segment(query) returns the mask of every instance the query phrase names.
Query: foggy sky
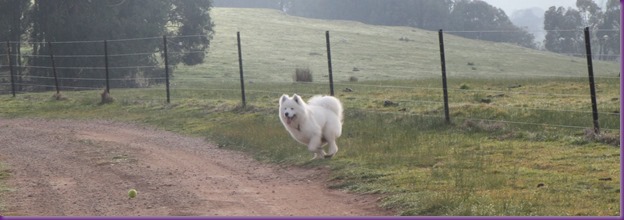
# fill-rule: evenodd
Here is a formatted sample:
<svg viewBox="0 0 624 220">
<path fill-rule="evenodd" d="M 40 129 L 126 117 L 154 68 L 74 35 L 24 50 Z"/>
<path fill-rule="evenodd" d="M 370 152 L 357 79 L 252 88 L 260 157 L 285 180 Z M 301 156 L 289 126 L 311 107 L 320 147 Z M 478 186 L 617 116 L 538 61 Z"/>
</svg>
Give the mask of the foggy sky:
<svg viewBox="0 0 624 220">
<path fill-rule="evenodd" d="M 576 9 L 576 0 L 482 0 L 495 7 L 503 9 L 509 17 L 514 11 L 527 8 L 538 7 L 546 11 L 551 6 L 558 6 L 556 7 L 562 6 L 566 8 L 571 7 Z M 594 0 L 602 9 L 608 0 Z"/>
</svg>

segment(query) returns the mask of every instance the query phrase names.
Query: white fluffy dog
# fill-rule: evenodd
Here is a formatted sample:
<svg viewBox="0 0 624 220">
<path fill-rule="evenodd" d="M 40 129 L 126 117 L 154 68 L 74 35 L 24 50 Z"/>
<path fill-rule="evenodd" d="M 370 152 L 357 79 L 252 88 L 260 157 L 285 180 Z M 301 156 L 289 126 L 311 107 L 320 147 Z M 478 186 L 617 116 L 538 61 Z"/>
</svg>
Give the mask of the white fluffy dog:
<svg viewBox="0 0 624 220">
<path fill-rule="evenodd" d="M 339 150 L 335 140 L 341 136 L 343 119 L 343 108 L 341 103 L 337 98 L 330 96 L 314 96 L 306 103 L 299 95 L 295 94 L 291 97 L 285 94 L 279 99 L 279 113 L 281 122 L 294 139 L 303 144 L 307 145 L 309 151 L 315 154 L 314 159 L 331 158 Z M 326 144 L 330 144 L 327 155 L 322 147 Z"/>
</svg>

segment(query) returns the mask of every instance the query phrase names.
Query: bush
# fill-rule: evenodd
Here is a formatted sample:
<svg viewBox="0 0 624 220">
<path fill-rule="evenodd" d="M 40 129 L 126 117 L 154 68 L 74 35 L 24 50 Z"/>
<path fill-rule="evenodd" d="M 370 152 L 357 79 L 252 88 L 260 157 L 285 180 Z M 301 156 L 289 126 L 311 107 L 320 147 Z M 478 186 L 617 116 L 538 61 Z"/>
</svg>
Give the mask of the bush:
<svg viewBox="0 0 624 220">
<path fill-rule="evenodd" d="M 106 104 L 114 102 L 114 98 L 111 96 L 110 96 L 109 92 L 105 89 L 101 94 L 101 100 L 100 104 Z"/>
<path fill-rule="evenodd" d="M 56 93 L 51 97 L 55 100 L 60 101 L 68 100 L 68 98 L 66 96 L 59 92 L 60 93 Z"/>
<path fill-rule="evenodd" d="M 295 82 L 312 82 L 313 80 L 311 70 L 308 68 L 297 68 L 295 72 L 294 79 Z"/>
</svg>

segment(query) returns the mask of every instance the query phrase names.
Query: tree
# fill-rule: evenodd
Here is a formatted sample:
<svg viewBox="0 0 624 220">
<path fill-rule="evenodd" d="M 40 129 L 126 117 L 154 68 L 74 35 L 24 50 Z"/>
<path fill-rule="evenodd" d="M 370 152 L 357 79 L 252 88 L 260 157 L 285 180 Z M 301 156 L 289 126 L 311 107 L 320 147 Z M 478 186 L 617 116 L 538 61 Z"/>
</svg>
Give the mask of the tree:
<svg viewBox="0 0 624 220">
<path fill-rule="evenodd" d="M 170 49 L 173 54 L 169 64 L 173 66 L 180 62 L 191 65 L 203 62 L 213 32 L 209 12 L 211 5 L 210 1 L 190 0 L 186 1 L 144 0 L 106 0 L 94 1 L 72 0 L 35 0 L 30 18 L 32 22 L 33 55 L 48 55 L 51 50 L 56 54 L 65 55 L 55 60 L 56 66 L 64 67 L 62 74 L 65 79 L 61 83 L 75 88 L 103 86 L 103 81 L 76 80 L 80 78 L 102 79 L 103 70 L 94 67 L 104 67 L 104 58 L 92 54 L 103 54 L 104 49 L 103 40 L 113 40 L 107 43 L 108 54 L 132 54 L 132 56 L 109 56 L 110 78 L 117 79 L 110 82 L 112 87 L 138 87 L 163 82 L 163 73 L 158 55 L 162 52 L 163 42 L 159 36 L 170 35 L 175 46 Z M 33 66 L 50 66 L 50 60 L 45 56 L 37 56 L 32 62 Z M 39 77 L 34 79 L 45 79 L 52 73 L 45 69 L 36 69 L 30 74 Z M 53 43 L 51 49 L 47 42 L 80 42 L 78 43 Z M 134 66 L 152 67 L 154 68 L 130 68 Z M 138 39 L 123 41 L 114 39 Z M 138 82 L 138 78 L 146 79 Z M 171 25 L 178 28 L 171 29 Z"/>
<path fill-rule="evenodd" d="M 590 29 L 594 30 L 596 26 L 600 23 L 600 20 L 602 16 L 602 12 L 600 8 L 593 0 L 577 0 L 576 5 L 579 12 L 583 21 L 582 26 L 586 27 L 590 27 Z"/>
<path fill-rule="evenodd" d="M 585 53 L 584 42 L 584 34 L 582 30 L 586 27 L 589 27 L 592 47 L 592 53 L 597 54 L 596 58 L 601 59 L 616 59 L 619 54 L 619 33 L 620 23 L 619 19 L 620 11 L 620 6 L 619 2 L 612 0 L 608 0 L 605 12 L 592 0 L 577 0 L 576 5 L 578 10 L 570 8 L 566 10 L 562 7 L 558 8 L 554 6 L 545 12 L 544 28 L 547 32 L 545 43 L 545 48 L 553 52 L 564 53 L 574 55 L 581 55 Z"/>
<path fill-rule="evenodd" d="M 5 41 L 20 41 L 21 37 L 25 34 L 28 27 L 27 19 L 26 18 L 31 1 L 27 0 L 0 0 L 0 31 L 0 40 Z M 16 44 L 12 44 L 12 51 L 16 51 L 20 48 Z M 6 48 L 3 44 L 0 50 L 1 51 L 6 54 Z"/>
<path fill-rule="evenodd" d="M 597 38 L 599 39 L 601 47 L 600 58 L 614 60 L 619 57 L 615 55 L 620 55 L 620 31 L 619 33 L 620 25 L 620 3 L 615 0 L 609 0 L 607 3 L 606 9 L 596 32 Z"/>
<path fill-rule="evenodd" d="M 499 42 L 508 42 L 531 48 L 535 48 L 534 40 L 534 36 L 527 31 L 514 26 L 502 9 L 497 8 L 490 5 L 485 2 L 477 0 L 473 1 L 467 0 L 458 0 L 453 5 L 450 15 L 451 19 L 449 25 L 449 29 L 460 31 L 455 34 L 468 38 Z"/>
<path fill-rule="evenodd" d="M 584 39 L 582 29 L 583 20 L 580 12 L 574 9 L 570 8 L 566 10 L 565 8 L 552 6 L 545 12 L 544 21 L 544 28 L 547 33 L 545 39 L 544 45 L 546 49 L 553 52 L 570 54 L 573 55 L 578 54 L 583 52 Z"/>
<path fill-rule="evenodd" d="M 35 42 L 33 46 L 33 54 L 41 55 L 32 60 L 34 66 L 51 66 L 50 60 L 46 57 L 51 51 L 58 56 L 55 60 L 56 65 L 62 73 L 61 85 L 79 89 L 85 87 L 102 87 L 106 82 L 95 80 L 78 80 L 82 78 L 101 79 L 105 72 L 93 67 L 104 67 L 104 58 L 88 56 L 95 54 L 104 54 L 104 47 L 103 40 L 114 39 L 141 38 L 147 36 L 161 36 L 166 33 L 164 27 L 167 21 L 168 4 L 162 1 L 147 1 L 143 0 L 125 1 L 92 1 L 70 0 L 60 1 L 36 0 L 32 14 L 33 30 L 31 37 Z M 139 86 L 137 81 L 131 80 L 141 75 L 156 79 L 157 71 L 153 70 L 146 71 L 123 67 L 134 66 L 155 66 L 159 63 L 153 56 L 147 54 L 143 56 L 117 57 L 109 57 L 109 67 L 118 68 L 110 72 L 110 78 L 127 80 L 111 80 L 111 86 L 116 87 Z M 159 47 L 158 41 L 120 41 L 108 43 L 108 54 L 128 54 L 140 52 L 155 52 Z M 49 81 L 45 84 L 51 85 L 52 72 L 47 69 L 35 69 L 32 75 L 49 78 L 34 78 Z M 78 43 L 55 43 L 49 44 L 46 42 L 80 42 Z M 147 84 L 161 82 L 158 80 L 150 80 Z"/>
<path fill-rule="evenodd" d="M 21 48 L 19 43 L 18 43 L 29 27 L 27 16 L 31 1 L 27 0 L 0 0 L 0 31 L 0 42 L 4 43 L 0 47 L 0 54 L 7 54 L 5 42 L 3 41 L 13 41 L 9 45 L 12 54 L 21 54 Z M 22 79 L 21 69 L 17 68 L 17 78 L 18 88 L 20 87 Z M 21 64 L 21 60 L 14 56 L 10 56 L 11 62 L 13 65 L 17 65 Z M 8 65 L 8 59 L 0 59 L 0 66 Z"/>
<path fill-rule="evenodd" d="M 173 34 L 179 36 L 186 36 L 175 39 L 175 43 L 179 46 L 175 48 L 184 55 L 181 58 L 183 63 L 187 65 L 194 65 L 202 63 L 205 57 L 205 52 L 209 47 L 213 34 L 213 28 L 214 24 L 211 20 L 209 13 L 211 6 L 210 1 L 200 0 L 177 0 L 173 2 L 174 4 L 174 8 L 171 12 L 169 21 L 179 27 Z"/>
</svg>

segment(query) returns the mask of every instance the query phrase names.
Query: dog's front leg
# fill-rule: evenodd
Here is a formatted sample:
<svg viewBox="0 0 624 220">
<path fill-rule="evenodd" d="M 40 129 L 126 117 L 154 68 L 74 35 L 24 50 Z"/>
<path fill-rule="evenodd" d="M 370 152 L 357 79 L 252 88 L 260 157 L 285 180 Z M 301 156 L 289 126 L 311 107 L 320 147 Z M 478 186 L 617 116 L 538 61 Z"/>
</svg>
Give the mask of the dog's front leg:
<svg viewBox="0 0 624 220">
<path fill-rule="evenodd" d="M 314 137 L 316 138 L 311 138 L 310 142 L 308 144 L 308 150 L 313 153 L 315 154 L 312 160 L 317 159 L 322 159 L 325 157 L 325 153 L 321 145 L 322 144 L 321 139 L 320 137 Z"/>
</svg>

